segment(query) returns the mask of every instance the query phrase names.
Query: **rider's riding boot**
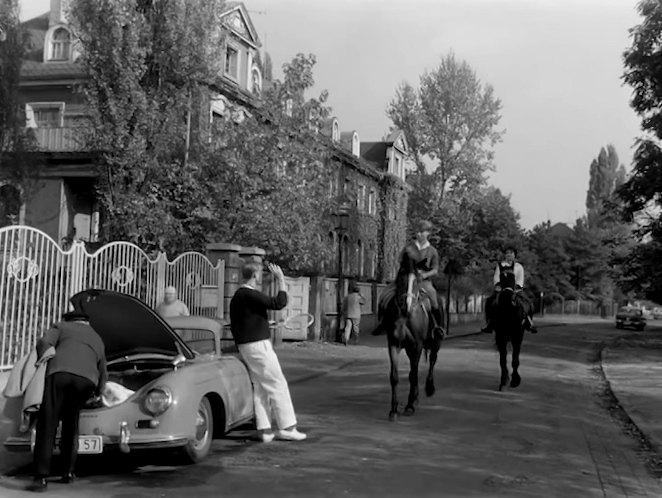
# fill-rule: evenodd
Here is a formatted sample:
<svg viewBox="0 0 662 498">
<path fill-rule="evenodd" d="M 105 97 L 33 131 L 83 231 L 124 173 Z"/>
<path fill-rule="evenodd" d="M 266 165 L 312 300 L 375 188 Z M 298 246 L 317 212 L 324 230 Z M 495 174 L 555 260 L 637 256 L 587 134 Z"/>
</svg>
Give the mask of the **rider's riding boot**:
<svg viewBox="0 0 662 498">
<path fill-rule="evenodd" d="M 432 330 L 433 337 L 437 337 L 442 338 L 446 336 L 446 332 L 442 325 L 443 319 L 441 309 L 437 308 L 438 309 L 433 309 L 431 314 L 432 318 L 433 325 Z"/>
<path fill-rule="evenodd" d="M 526 314 L 526 319 L 525 328 L 531 332 L 532 334 L 536 334 L 538 332 L 537 329 L 533 323 L 533 320 L 531 316 L 527 315 Z"/>
</svg>

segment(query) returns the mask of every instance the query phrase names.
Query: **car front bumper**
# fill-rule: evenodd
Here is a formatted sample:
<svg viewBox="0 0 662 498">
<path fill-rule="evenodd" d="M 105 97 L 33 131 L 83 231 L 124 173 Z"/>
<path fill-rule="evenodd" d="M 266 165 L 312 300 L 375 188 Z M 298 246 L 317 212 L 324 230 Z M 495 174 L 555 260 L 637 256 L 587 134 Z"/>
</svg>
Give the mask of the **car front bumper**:
<svg viewBox="0 0 662 498">
<path fill-rule="evenodd" d="M 170 449 L 182 447 L 186 445 L 190 440 L 189 436 L 177 435 L 155 437 L 151 436 L 132 436 L 128 430 L 122 430 L 119 435 L 111 436 L 103 435 L 103 453 L 108 452 L 119 451 L 125 453 L 135 450 L 147 450 Z M 35 432 L 33 428 L 28 434 L 19 436 L 10 436 L 5 440 L 4 445 L 8 452 L 30 452 L 34 450 L 35 436 Z"/>
</svg>

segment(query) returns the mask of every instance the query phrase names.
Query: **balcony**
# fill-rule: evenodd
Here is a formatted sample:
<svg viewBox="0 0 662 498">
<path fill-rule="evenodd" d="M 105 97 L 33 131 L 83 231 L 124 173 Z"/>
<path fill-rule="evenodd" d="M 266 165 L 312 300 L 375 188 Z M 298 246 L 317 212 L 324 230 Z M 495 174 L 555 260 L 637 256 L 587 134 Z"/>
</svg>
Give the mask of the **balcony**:
<svg viewBox="0 0 662 498">
<path fill-rule="evenodd" d="M 43 128 L 33 128 L 38 146 L 40 150 L 54 152 L 71 152 L 83 150 L 84 136 L 84 132 L 85 128 L 77 127 L 45 127 Z"/>
</svg>

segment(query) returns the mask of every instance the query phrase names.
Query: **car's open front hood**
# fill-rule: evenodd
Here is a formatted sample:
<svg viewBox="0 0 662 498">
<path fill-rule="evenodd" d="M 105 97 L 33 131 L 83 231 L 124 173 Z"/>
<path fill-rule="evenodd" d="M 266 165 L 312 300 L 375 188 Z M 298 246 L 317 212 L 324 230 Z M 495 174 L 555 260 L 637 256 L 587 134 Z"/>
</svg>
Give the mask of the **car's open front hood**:
<svg viewBox="0 0 662 498">
<path fill-rule="evenodd" d="M 75 295 L 70 300 L 76 311 L 83 312 L 89 316 L 91 325 L 101 337 L 105 345 L 106 357 L 108 361 L 121 357 L 130 355 L 155 353 L 174 357 L 181 353 L 187 358 L 193 358 L 194 354 L 165 321 L 143 302 L 129 295 L 107 290 L 88 289 Z"/>
</svg>

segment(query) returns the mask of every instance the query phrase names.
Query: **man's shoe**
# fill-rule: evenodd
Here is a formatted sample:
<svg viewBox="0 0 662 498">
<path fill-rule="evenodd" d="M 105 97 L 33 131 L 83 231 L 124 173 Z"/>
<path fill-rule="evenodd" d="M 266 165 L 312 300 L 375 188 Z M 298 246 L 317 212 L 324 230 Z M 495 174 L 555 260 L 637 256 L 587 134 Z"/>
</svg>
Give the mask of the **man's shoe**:
<svg viewBox="0 0 662 498">
<path fill-rule="evenodd" d="M 276 436 L 279 440 L 290 441 L 301 441 L 306 439 L 307 435 L 298 431 L 296 428 L 287 430 L 285 429 L 277 431 Z"/>
<path fill-rule="evenodd" d="M 57 482 L 65 484 L 70 484 L 74 482 L 75 482 L 76 478 L 75 474 L 72 472 L 62 475 L 62 476 Z"/>
<path fill-rule="evenodd" d="M 47 488 L 47 479 L 45 478 L 34 478 L 33 482 L 25 488 L 27 491 L 38 492 L 42 492 L 46 490 Z"/>
</svg>

